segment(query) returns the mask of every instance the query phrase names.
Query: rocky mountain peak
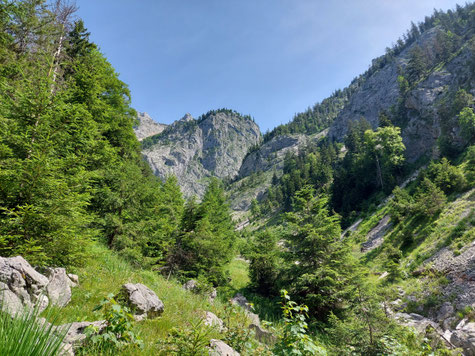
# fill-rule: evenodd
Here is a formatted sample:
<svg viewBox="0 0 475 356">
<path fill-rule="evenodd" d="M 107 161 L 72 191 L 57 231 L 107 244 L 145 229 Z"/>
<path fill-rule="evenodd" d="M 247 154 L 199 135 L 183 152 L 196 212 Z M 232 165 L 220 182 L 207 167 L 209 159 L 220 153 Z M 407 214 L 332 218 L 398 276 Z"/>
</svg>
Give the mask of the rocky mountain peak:
<svg viewBox="0 0 475 356">
<path fill-rule="evenodd" d="M 151 118 L 150 115 L 145 112 L 137 112 L 137 123 L 134 127 L 135 133 L 139 141 L 151 136 L 161 133 L 168 125 L 159 123 L 158 123 Z"/>
<path fill-rule="evenodd" d="M 214 176 L 223 179 L 231 179 L 237 175 L 249 148 L 260 142 L 261 138 L 260 130 L 256 123 L 248 116 L 244 116 L 232 110 L 222 109 L 211 111 L 197 119 L 193 119 L 191 115 L 187 114 L 181 119 L 175 122 L 160 134 L 150 138 L 152 143 L 144 149 L 143 153 L 156 175 L 164 179 L 171 174 L 176 176 L 183 191 L 184 195 L 188 197 L 194 195 L 201 197 L 207 186 L 207 178 Z"/>
</svg>

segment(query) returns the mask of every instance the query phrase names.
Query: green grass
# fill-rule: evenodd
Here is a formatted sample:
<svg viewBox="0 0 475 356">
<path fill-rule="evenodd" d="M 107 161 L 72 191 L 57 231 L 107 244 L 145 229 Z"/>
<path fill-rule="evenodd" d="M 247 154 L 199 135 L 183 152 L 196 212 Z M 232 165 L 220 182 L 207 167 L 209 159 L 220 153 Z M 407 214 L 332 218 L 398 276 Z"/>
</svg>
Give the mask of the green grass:
<svg viewBox="0 0 475 356">
<path fill-rule="evenodd" d="M 75 271 L 79 275 L 80 286 L 73 288 L 72 300 L 65 308 L 61 309 L 59 319 L 54 322 L 60 324 L 77 321 L 93 321 L 102 319 L 101 312 L 93 312 L 94 307 L 98 305 L 100 301 L 110 293 L 116 294 L 124 283 L 142 283 L 152 289 L 163 302 L 165 307 L 162 316 L 156 319 L 135 323 L 134 330 L 143 340 L 145 346 L 142 351 L 135 350 L 125 350 L 119 354 L 157 355 L 159 351 L 158 341 L 166 337 L 173 328 L 187 327 L 190 321 L 198 321 L 202 316 L 204 311 L 210 311 L 222 317 L 224 313 L 224 302 L 217 300 L 212 304 L 208 301 L 207 297 L 199 295 L 183 290 L 181 285 L 172 279 L 168 281 L 162 276 L 155 272 L 134 268 L 114 252 L 99 244 L 95 244 L 90 251 L 91 257 L 86 266 Z M 244 261 L 235 260 L 228 269 L 233 277 L 232 285 L 239 288 L 246 283 L 246 267 Z M 209 338 L 221 338 L 220 334 L 216 332 L 211 334 Z"/>
<path fill-rule="evenodd" d="M 54 356 L 59 355 L 62 350 L 62 342 L 68 330 L 65 328 L 58 329 L 50 324 L 39 322 L 38 318 L 39 310 L 36 308 L 31 310 L 26 310 L 13 318 L 6 312 L 0 311 L 0 355 L 17 355 L 40 356 Z M 47 314 L 51 317 L 51 313 Z"/>
<path fill-rule="evenodd" d="M 236 258 L 228 265 L 227 270 L 229 273 L 231 279 L 230 286 L 233 290 L 238 291 L 243 289 L 248 286 L 250 282 L 249 275 L 249 263 L 241 259 Z"/>
</svg>

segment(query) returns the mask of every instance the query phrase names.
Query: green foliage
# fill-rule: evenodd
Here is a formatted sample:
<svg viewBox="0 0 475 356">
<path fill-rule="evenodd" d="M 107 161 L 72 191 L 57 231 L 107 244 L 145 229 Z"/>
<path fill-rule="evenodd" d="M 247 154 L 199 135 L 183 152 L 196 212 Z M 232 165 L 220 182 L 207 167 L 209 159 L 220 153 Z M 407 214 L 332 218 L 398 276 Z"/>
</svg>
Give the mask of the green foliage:
<svg viewBox="0 0 475 356">
<path fill-rule="evenodd" d="M 276 291 L 276 281 L 278 276 L 281 263 L 280 252 L 277 245 L 278 237 L 272 230 L 268 229 L 257 234 L 252 249 L 250 258 L 249 273 L 252 283 L 257 292 L 265 296 L 273 295 Z"/>
<path fill-rule="evenodd" d="M 465 139 L 466 139 L 469 144 L 475 143 L 475 114 L 472 108 L 466 107 L 459 113 L 458 121 Z"/>
<path fill-rule="evenodd" d="M 41 356 L 53 356 L 62 354 L 63 350 L 62 342 L 68 332 L 67 328 L 59 329 L 51 324 L 40 321 L 38 308 L 19 313 L 13 317 L 4 311 L 0 311 L 0 355 L 18 355 Z"/>
<path fill-rule="evenodd" d="M 335 170 L 332 191 L 332 206 L 345 217 L 350 216 L 351 212 L 363 208 L 363 202 L 368 200 L 371 195 L 381 191 L 388 193 L 393 189 L 397 182 L 397 178 L 401 176 L 404 159 L 404 152 L 405 148 L 400 133 L 400 128 L 393 126 L 380 127 L 375 131 L 371 131 L 369 123 L 365 120 L 361 120 L 351 126 L 344 142 L 348 151 L 341 163 Z"/>
<path fill-rule="evenodd" d="M 130 106 L 130 91 L 91 41 L 82 21 L 71 23 L 71 16 L 61 17 L 72 9 L 60 1 L 58 10 L 41 0 L 10 2 L 2 5 L 2 26 L 6 35 L 0 45 L 2 56 L 0 63 L 0 253 L 5 256 L 21 254 L 34 264 L 77 265 L 84 263 L 90 242 L 102 234 L 110 246 L 116 248 L 139 265 L 148 265 L 163 262 L 165 252 L 172 239 L 172 232 L 177 228 L 182 206 L 179 198 L 170 203 L 168 190 L 173 184 L 161 184 L 142 160 L 139 144 L 132 129 L 136 113 Z"/>
<path fill-rule="evenodd" d="M 178 272 L 186 278 L 195 278 L 201 275 L 214 285 L 221 285 L 226 283 L 224 267 L 233 257 L 236 236 L 230 210 L 222 185 L 217 179 L 213 178 L 210 182 L 202 201 L 199 205 L 192 198 L 188 203 L 185 209 L 179 234 L 174 245 L 169 253 L 167 266 L 171 272 Z"/>
<path fill-rule="evenodd" d="M 444 157 L 439 163 L 431 162 L 426 172 L 425 172 L 428 179 L 429 179 L 439 188 L 446 194 L 463 191 L 466 186 L 466 180 L 464 176 L 463 171 L 458 167 L 451 165 L 448 160 Z"/>
<path fill-rule="evenodd" d="M 420 214 L 431 217 L 437 214 L 443 207 L 446 201 L 446 197 L 442 190 L 439 188 L 427 178 L 424 178 L 417 190 L 415 194 L 415 211 Z"/>
<path fill-rule="evenodd" d="M 96 327 L 90 326 L 86 329 L 86 344 L 81 348 L 80 353 L 87 355 L 92 351 L 102 353 L 110 353 L 127 348 L 135 348 L 139 349 L 143 348 L 143 341 L 134 333 L 132 323 L 134 319 L 128 308 L 120 305 L 114 298 L 113 294 L 109 294 L 95 309 L 95 311 L 102 310 L 105 321 L 105 328 L 99 331 Z"/>
<path fill-rule="evenodd" d="M 325 348 L 315 343 L 308 334 L 308 326 L 306 321 L 309 309 L 306 305 L 299 305 L 291 300 L 286 290 L 281 290 L 282 304 L 282 309 L 284 320 L 284 324 L 281 337 L 280 335 L 280 342 L 275 345 L 273 352 L 277 355 L 287 356 L 288 355 L 327 355 Z"/>
<path fill-rule="evenodd" d="M 327 204 L 328 198 L 323 195 L 315 195 L 313 188 L 307 187 L 296 193 L 294 201 L 293 211 L 285 214 L 285 221 L 288 227 L 284 236 L 287 243 L 286 253 L 284 255 L 285 264 L 283 274 L 283 285 L 290 290 L 297 299 L 310 307 L 313 316 L 318 316 L 320 320 L 324 320 L 330 312 L 340 308 L 349 291 L 346 287 L 350 281 L 352 268 L 352 258 L 345 242 L 340 239 L 341 230 L 338 216 L 330 214 Z"/>
<path fill-rule="evenodd" d="M 255 347 L 254 336 L 254 331 L 249 326 L 249 321 L 247 315 L 241 307 L 229 303 L 224 306 L 223 317 L 225 332 L 224 341 L 235 350 L 243 354 L 247 354 L 252 355 L 252 351 Z"/>
<path fill-rule="evenodd" d="M 419 80 L 424 74 L 427 69 L 428 65 L 428 60 L 423 50 L 420 46 L 416 45 L 411 49 L 408 63 L 405 72 L 407 73 L 407 77 L 411 84 Z"/>
</svg>

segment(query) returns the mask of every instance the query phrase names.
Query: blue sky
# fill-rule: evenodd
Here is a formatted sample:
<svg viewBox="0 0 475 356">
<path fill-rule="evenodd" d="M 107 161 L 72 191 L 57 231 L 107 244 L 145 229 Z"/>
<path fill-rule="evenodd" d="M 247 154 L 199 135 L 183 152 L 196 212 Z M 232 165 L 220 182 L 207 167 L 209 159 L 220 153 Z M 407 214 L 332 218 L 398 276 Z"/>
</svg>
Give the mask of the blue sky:
<svg viewBox="0 0 475 356">
<path fill-rule="evenodd" d="M 347 86 L 352 79 L 366 70 L 374 57 L 378 56 L 404 33 L 411 21 L 419 22 L 435 8 L 445 10 L 452 8 L 461 1 L 446 0 L 161 0 L 77 0 L 78 14 L 84 20 L 93 40 L 120 74 L 120 78 L 130 86 L 134 107 L 139 111 L 147 111 L 157 122 L 170 123 L 189 112 L 195 117 L 210 110 L 225 107 L 253 116 L 263 132 L 289 120 L 297 113 L 330 95 L 334 90 Z"/>
</svg>

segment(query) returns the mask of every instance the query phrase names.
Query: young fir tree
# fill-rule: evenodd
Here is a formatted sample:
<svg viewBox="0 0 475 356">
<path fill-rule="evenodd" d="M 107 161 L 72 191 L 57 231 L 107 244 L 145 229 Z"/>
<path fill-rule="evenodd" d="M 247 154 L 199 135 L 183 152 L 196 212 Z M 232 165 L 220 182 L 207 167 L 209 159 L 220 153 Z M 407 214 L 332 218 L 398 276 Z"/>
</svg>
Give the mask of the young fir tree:
<svg viewBox="0 0 475 356">
<path fill-rule="evenodd" d="M 217 179 L 212 178 L 201 203 L 197 205 L 194 199 L 190 200 L 185 208 L 181 229 L 174 246 L 168 258 L 168 267 L 171 272 L 178 272 L 184 276 L 194 278 L 201 277 L 216 285 L 225 283 L 224 267 L 231 260 L 234 250 L 235 237 L 234 224 L 231 217 L 231 213 L 222 185 Z"/>
<path fill-rule="evenodd" d="M 351 274 L 351 260 L 347 246 L 340 238 L 341 231 L 338 216 L 330 214 L 327 204 L 329 199 L 323 195 L 316 195 L 313 189 L 307 186 L 296 193 L 294 198 L 293 211 L 285 214 L 285 221 L 288 227 L 284 238 L 287 242 L 287 251 L 284 255 L 286 262 L 285 285 L 299 301 L 308 305 L 311 313 L 321 319 L 325 319 L 331 313 L 342 307 L 342 303 L 347 297 L 347 288 Z"/>
</svg>

